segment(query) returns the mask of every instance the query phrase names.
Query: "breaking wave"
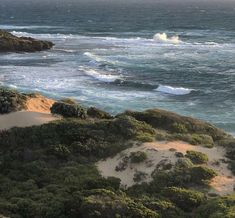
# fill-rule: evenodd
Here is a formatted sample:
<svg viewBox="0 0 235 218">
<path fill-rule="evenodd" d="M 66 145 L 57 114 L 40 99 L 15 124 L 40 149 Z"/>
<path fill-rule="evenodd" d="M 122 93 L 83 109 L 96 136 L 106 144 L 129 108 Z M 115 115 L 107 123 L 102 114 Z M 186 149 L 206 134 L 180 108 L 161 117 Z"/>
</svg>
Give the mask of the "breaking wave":
<svg viewBox="0 0 235 218">
<path fill-rule="evenodd" d="M 102 82 L 104 82 L 108 83 L 113 82 L 121 78 L 120 76 L 111 74 L 107 74 L 105 71 L 90 69 L 91 68 L 80 67 L 80 70 L 84 72 L 87 76 L 91 77 Z"/>
<path fill-rule="evenodd" d="M 154 35 L 153 39 L 157 41 L 160 41 L 169 43 L 178 44 L 182 42 L 179 38 L 179 36 L 177 36 L 167 37 L 169 36 L 165 33 L 158 33 Z"/>
<path fill-rule="evenodd" d="M 169 86 L 159 85 L 158 88 L 155 89 L 155 91 L 156 91 L 168 94 L 177 95 L 185 95 L 189 94 L 194 90 L 192 89 L 180 87 L 175 87 Z"/>
</svg>

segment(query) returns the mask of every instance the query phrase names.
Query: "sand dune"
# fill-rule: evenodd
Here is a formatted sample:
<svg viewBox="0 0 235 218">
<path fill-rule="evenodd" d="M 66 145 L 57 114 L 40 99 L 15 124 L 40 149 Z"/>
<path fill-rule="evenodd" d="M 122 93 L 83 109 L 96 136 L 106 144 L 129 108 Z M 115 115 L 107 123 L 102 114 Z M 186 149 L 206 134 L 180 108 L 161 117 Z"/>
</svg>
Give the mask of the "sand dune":
<svg viewBox="0 0 235 218">
<path fill-rule="evenodd" d="M 235 182 L 235 178 L 232 173 L 228 168 L 228 165 L 226 161 L 224 148 L 221 147 L 207 148 L 199 146 L 194 146 L 184 142 L 179 141 L 167 142 L 161 142 L 157 141 L 152 143 L 145 143 L 139 146 L 136 145 L 131 148 L 125 150 L 120 153 L 114 157 L 103 160 L 98 162 L 97 166 L 102 175 L 105 177 L 113 176 L 121 179 L 121 184 L 125 187 L 129 187 L 135 184 L 133 179 L 136 172 L 142 172 L 146 173 L 146 178 L 141 182 L 150 182 L 152 179 L 151 174 L 158 165 L 162 163 L 169 163 L 173 165 L 176 163 L 177 159 L 175 152 L 180 152 L 185 154 L 187 150 L 192 150 L 202 152 L 208 155 L 209 160 L 207 166 L 215 170 L 219 174 L 211 182 L 211 188 L 210 192 L 222 195 L 225 195 L 233 192 L 233 186 Z M 126 168 L 121 171 L 115 171 L 116 167 L 118 166 L 125 156 L 129 156 L 132 152 L 136 152 L 138 151 L 143 151 L 147 153 L 148 159 L 141 163 L 136 164 L 128 163 Z"/>
<path fill-rule="evenodd" d="M 39 94 L 36 94 L 35 96 L 28 98 L 27 102 L 26 103 L 26 111 L 30 111 L 44 113 L 50 113 L 50 109 L 53 104 L 54 104 L 55 100 L 47 98 Z"/>
<path fill-rule="evenodd" d="M 12 112 L 12 113 L 0 115 L 0 130 L 7 129 L 9 129 L 13 127 L 24 127 L 36 125 L 41 125 L 48 122 L 60 119 L 61 118 L 53 116 L 50 112 L 50 108 L 53 104 L 55 101 L 52 99 L 47 98 L 39 94 L 36 94 L 29 97 L 28 98 L 26 102 L 26 106 L 25 111 Z"/>
<path fill-rule="evenodd" d="M 48 113 L 33 112 L 25 111 L 21 111 L 19 112 L 14 112 L 9 114 L 1 115 L 0 116 L 0 130 L 7 129 L 9 129 L 13 127 L 24 127 L 36 125 L 41 125 L 48 122 L 60 119 L 59 117 L 56 117 Z"/>
</svg>

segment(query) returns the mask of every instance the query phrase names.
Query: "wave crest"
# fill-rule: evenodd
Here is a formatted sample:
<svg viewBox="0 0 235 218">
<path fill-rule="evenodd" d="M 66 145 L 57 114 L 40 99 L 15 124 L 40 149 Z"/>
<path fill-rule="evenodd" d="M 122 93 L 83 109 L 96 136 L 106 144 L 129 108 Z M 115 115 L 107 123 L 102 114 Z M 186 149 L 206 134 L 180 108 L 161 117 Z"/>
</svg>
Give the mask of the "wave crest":
<svg viewBox="0 0 235 218">
<path fill-rule="evenodd" d="M 156 40 L 169 43 L 178 44 L 181 42 L 182 42 L 179 38 L 179 36 L 176 36 L 168 37 L 166 33 L 158 33 L 154 35 L 153 39 Z"/>
<path fill-rule="evenodd" d="M 177 95 L 183 95 L 190 94 L 193 89 L 191 89 L 180 87 L 173 87 L 169 86 L 159 85 L 157 89 L 154 90 L 156 91 L 168 94 Z"/>
<path fill-rule="evenodd" d="M 80 67 L 80 71 L 81 69 L 86 75 L 102 82 L 110 83 L 115 81 L 121 78 L 120 77 L 120 76 L 109 74 L 105 73 L 107 72 L 95 70 L 90 68 Z"/>
</svg>

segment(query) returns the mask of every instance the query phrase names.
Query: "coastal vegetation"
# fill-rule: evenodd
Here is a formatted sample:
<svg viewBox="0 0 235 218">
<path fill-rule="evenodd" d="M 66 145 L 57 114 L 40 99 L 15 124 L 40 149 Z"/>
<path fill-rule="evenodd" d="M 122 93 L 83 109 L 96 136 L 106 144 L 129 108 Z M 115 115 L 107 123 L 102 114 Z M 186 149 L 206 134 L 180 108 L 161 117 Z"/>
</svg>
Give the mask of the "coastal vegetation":
<svg viewBox="0 0 235 218">
<path fill-rule="evenodd" d="M 146 175 L 143 171 L 136 172 L 135 177 L 136 184 L 130 187 L 123 187 L 119 178 L 113 177 L 103 177 L 96 166 L 97 161 L 104 160 L 113 156 L 137 144 L 158 139 L 160 134 L 164 140 L 176 140 L 188 137 L 195 140 L 194 146 L 201 146 L 210 145 L 223 147 L 227 150 L 231 168 L 235 171 L 235 149 L 235 140 L 223 131 L 208 123 L 169 112 L 156 109 L 142 112 L 134 112 L 128 111 L 118 115 L 114 116 L 95 108 L 87 108 L 75 102 L 66 100 L 54 103 L 50 112 L 62 115 L 63 119 L 39 126 L 35 126 L 23 128 L 15 128 L 0 131 L 0 213 L 6 217 L 25 218 L 37 217 L 52 218 L 78 217 L 85 218 L 95 217 L 110 218 L 116 217 L 143 218 L 178 218 L 197 217 L 201 218 L 208 217 L 234 217 L 235 200 L 233 195 L 229 196 L 210 196 L 207 191 L 211 180 L 217 176 L 217 172 L 211 168 L 207 166 L 208 157 L 201 152 L 189 151 L 179 156 L 174 166 L 166 165 L 153 171 L 150 182 L 144 182 Z M 5 113 L 24 109 L 25 95 L 11 90 L 1 89 L 1 103 L 0 112 Z M 128 161 L 136 165 L 147 162 L 149 157 L 144 151 L 137 151 L 128 156 Z M 175 152 L 171 148 L 172 156 Z M 6 110 L 6 105 L 10 105 Z"/>
</svg>

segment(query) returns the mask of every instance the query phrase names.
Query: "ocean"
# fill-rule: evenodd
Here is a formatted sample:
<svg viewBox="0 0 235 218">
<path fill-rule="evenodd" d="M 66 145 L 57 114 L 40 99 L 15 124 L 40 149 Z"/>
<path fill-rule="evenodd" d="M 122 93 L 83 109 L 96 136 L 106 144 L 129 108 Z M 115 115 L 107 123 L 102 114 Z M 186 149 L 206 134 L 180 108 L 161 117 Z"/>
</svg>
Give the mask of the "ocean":
<svg viewBox="0 0 235 218">
<path fill-rule="evenodd" d="M 95 106 L 115 114 L 127 110 L 144 110 L 150 108 L 161 108 L 208 121 L 230 132 L 235 133 L 235 14 L 235 1 L 169 0 L 164 1 L 142 0 L 122 0 L 116 1 L 104 0 L 67 0 L 36 1 L 30 0 L 0 0 L 0 29 L 5 29 L 19 36 L 28 36 L 53 41 L 56 47 L 49 51 L 34 53 L 14 53 L 0 54 L 0 84 L 26 92 L 40 92 L 53 98 L 70 97 L 76 99 L 82 104 L 88 106 Z"/>
</svg>

